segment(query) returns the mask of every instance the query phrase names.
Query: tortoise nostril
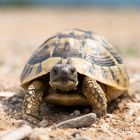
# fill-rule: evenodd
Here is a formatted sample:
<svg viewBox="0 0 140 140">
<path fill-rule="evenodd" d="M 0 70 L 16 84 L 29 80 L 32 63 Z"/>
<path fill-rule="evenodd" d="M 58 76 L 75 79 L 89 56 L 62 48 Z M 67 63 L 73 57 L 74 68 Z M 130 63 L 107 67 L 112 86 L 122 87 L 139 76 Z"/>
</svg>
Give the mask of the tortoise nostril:
<svg viewBox="0 0 140 140">
<path fill-rule="evenodd" d="M 53 72 L 56 76 L 58 73 L 58 68 L 56 67 L 53 68 Z"/>
</svg>

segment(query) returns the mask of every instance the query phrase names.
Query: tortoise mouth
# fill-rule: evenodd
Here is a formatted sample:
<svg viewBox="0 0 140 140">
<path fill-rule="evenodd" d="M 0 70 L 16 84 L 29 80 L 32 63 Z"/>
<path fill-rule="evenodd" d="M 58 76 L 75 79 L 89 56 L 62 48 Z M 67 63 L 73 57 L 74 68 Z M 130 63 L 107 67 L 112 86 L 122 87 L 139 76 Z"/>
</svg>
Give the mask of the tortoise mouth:
<svg viewBox="0 0 140 140">
<path fill-rule="evenodd" d="M 50 86 L 54 89 L 58 89 L 64 91 L 76 90 L 77 89 L 78 81 L 69 80 L 67 81 L 51 81 L 49 82 Z"/>
</svg>

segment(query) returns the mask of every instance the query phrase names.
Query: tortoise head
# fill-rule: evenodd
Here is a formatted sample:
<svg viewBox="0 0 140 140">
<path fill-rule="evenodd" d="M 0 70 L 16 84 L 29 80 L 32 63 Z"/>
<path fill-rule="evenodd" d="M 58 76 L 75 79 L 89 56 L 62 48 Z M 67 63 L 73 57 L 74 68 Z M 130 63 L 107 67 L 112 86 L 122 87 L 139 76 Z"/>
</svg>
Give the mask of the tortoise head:
<svg viewBox="0 0 140 140">
<path fill-rule="evenodd" d="M 76 90 L 78 83 L 78 75 L 75 67 L 69 64 L 58 64 L 54 66 L 50 72 L 50 79 L 49 83 L 52 88 L 61 90 L 63 91 Z"/>
</svg>

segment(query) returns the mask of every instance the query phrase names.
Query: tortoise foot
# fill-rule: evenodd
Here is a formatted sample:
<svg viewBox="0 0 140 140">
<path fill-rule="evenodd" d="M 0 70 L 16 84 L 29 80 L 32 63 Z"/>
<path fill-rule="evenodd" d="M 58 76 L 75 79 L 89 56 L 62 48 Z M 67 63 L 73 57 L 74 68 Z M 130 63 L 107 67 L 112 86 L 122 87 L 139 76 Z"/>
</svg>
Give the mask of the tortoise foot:
<svg viewBox="0 0 140 140">
<path fill-rule="evenodd" d="M 100 117 L 99 118 L 103 116 L 106 116 L 107 112 L 107 110 L 106 109 L 102 110 L 99 108 L 93 108 L 92 111 L 94 113 L 98 116 L 96 117 Z"/>
<path fill-rule="evenodd" d="M 104 92 L 100 86 L 96 81 L 96 80 L 93 79 L 88 77 L 86 77 L 84 78 L 83 87 L 83 93 L 91 105 L 92 109 L 92 113 L 93 111 L 98 117 L 106 115 L 107 109 L 107 100 Z"/>
<path fill-rule="evenodd" d="M 31 124 L 32 125 L 38 125 L 38 123 L 42 120 L 38 118 L 40 117 L 29 115 L 31 114 L 23 114 L 22 119 L 24 119 L 26 122 Z"/>
</svg>

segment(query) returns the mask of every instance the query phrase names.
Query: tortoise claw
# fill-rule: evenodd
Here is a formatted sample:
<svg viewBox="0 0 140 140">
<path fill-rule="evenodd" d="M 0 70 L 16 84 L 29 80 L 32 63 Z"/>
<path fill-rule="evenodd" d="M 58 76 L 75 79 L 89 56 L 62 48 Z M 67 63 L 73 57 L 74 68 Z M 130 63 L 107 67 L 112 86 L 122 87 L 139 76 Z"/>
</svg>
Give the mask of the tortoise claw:
<svg viewBox="0 0 140 140">
<path fill-rule="evenodd" d="M 106 116 L 107 112 L 105 108 L 105 110 L 96 109 L 93 109 L 92 112 L 94 112 L 97 116 L 99 118 L 103 116 Z"/>
<path fill-rule="evenodd" d="M 33 125 L 38 125 L 38 124 L 41 120 L 39 117 L 30 115 L 31 114 L 24 114 L 22 118 L 23 119 L 26 121 L 28 122 L 26 123 L 29 123 Z"/>
</svg>

